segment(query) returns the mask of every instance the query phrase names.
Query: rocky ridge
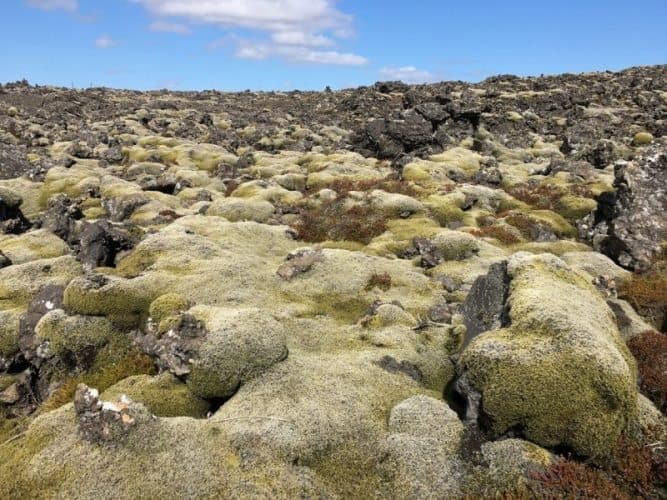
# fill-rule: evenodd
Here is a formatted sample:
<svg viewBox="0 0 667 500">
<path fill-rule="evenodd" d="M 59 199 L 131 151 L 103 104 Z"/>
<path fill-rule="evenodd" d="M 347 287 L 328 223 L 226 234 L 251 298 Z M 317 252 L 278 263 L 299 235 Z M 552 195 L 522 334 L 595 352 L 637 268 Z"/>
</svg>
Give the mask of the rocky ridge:
<svg viewBox="0 0 667 500">
<path fill-rule="evenodd" d="M 389 81 L 363 88 L 319 93 L 136 92 L 106 89 L 71 90 L 15 83 L 0 86 L 0 491 L 3 497 L 93 497 L 102 492 L 120 497 L 441 498 L 568 494 L 551 480 L 558 467 L 588 467 L 586 474 L 619 470 L 617 448 L 636 446 L 652 478 L 627 483 L 608 472 L 608 486 L 628 495 L 664 495 L 665 446 L 664 378 L 654 383 L 637 350 L 648 333 L 664 349 L 667 272 L 667 66 L 654 66 L 602 73 L 526 78 L 502 75 L 474 85 L 456 81 L 416 87 Z"/>
</svg>

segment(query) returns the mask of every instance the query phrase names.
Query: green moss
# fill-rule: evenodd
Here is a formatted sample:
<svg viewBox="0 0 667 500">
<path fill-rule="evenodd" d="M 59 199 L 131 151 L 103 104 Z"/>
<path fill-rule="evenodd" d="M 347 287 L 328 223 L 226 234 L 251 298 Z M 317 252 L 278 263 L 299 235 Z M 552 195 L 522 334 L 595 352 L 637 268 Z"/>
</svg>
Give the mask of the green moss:
<svg viewBox="0 0 667 500">
<path fill-rule="evenodd" d="M 31 261 L 24 264 L 14 265 L 0 269 L 0 309 L 8 309 L 18 307 L 26 307 L 32 298 L 46 285 L 53 285 L 64 286 L 76 276 L 81 275 L 81 266 L 72 255 L 55 258 Z"/>
<path fill-rule="evenodd" d="M 113 335 L 117 334 L 108 320 L 101 317 L 77 316 L 67 316 L 63 310 L 53 310 L 42 317 L 35 329 L 37 337 L 42 341 L 48 341 L 51 352 L 59 357 L 72 356 L 80 362 L 90 357 L 90 350 L 98 351 L 103 345 L 107 344 Z"/>
<path fill-rule="evenodd" d="M 138 375 L 153 375 L 157 372 L 152 358 L 140 352 L 133 346 L 129 337 L 124 335 L 116 334 L 109 338 L 108 342 L 97 352 L 93 364 L 87 371 L 73 375 L 65 373 L 56 376 L 61 384 L 39 408 L 40 413 L 46 413 L 72 402 L 77 385 L 83 383 L 98 390 L 103 391 L 128 377 Z"/>
<path fill-rule="evenodd" d="M 561 238 L 575 237 L 577 233 L 576 229 L 564 218 L 560 215 L 549 210 L 533 210 L 529 211 L 523 210 L 514 210 L 506 214 L 504 218 L 507 223 L 515 227 L 522 233 L 523 237 L 529 240 L 533 240 L 540 231 L 545 229 L 553 233 L 556 237 Z"/>
<path fill-rule="evenodd" d="M 175 417 L 184 416 L 196 418 L 205 418 L 209 409 L 208 402 L 192 394 L 187 385 L 168 372 L 165 372 L 155 378 L 144 374 L 127 378 L 107 389 L 101 396 L 101 400 L 115 400 L 122 395 L 126 395 L 133 401 L 142 403 L 153 414 L 159 417 Z"/>
<path fill-rule="evenodd" d="M 175 293 L 168 293 L 160 296 L 152 302 L 149 308 L 149 315 L 157 324 L 169 317 L 173 316 L 190 308 L 192 304 L 185 298 L 179 294 Z"/>
<path fill-rule="evenodd" d="M 597 209 L 597 203 L 594 199 L 577 196 L 565 195 L 558 200 L 554 208 L 561 215 L 565 218 L 571 221 L 575 221 L 584 217 Z"/>
<path fill-rule="evenodd" d="M 8 442 L 3 441 L 0 451 L 0 494 L 5 498 L 48 498 L 47 490 L 36 489 L 31 479 L 24 474 L 26 464 L 30 462 L 31 458 L 38 454 L 50 443 L 52 438 L 45 432 L 35 432 L 28 434 L 21 434 L 12 441 Z M 50 486 L 54 487 L 53 483 L 63 479 L 61 475 L 52 479 Z M 42 483 L 41 487 L 46 486 Z"/>
<path fill-rule="evenodd" d="M 105 316 L 116 325 L 122 328 L 132 328 L 140 324 L 147 316 L 150 304 L 159 294 L 159 286 L 144 282 L 144 287 L 139 279 L 129 280 L 113 277 L 109 277 L 106 283 L 101 286 L 85 278 L 75 278 L 67 287 L 64 294 L 64 305 L 67 311 L 76 314 L 98 316 Z"/>
<path fill-rule="evenodd" d="M 403 170 L 403 179 L 407 181 L 411 181 L 417 183 L 422 183 L 427 182 L 431 180 L 431 176 L 427 170 L 418 164 L 412 163 L 405 166 Z"/>
<path fill-rule="evenodd" d="M 490 418 L 491 431 L 499 435 L 511 428 L 520 427 L 528 439 L 546 447 L 564 445 L 585 456 L 602 457 L 607 455 L 636 413 L 636 370 L 634 362 L 618 333 L 614 319 L 604 301 L 587 281 L 554 257 L 543 255 L 531 257 L 521 256 L 510 260 L 509 270 L 513 278 L 510 293 L 511 328 L 486 333 L 476 338 L 463 353 L 460 362 L 470 382 L 482 392 L 483 410 Z"/>
<path fill-rule="evenodd" d="M 591 248 L 584 244 L 569 240 L 557 240 L 559 241 L 537 242 L 526 242 L 513 245 L 511 248 L 513 252 L 524 251 L 536 254 L 545 253 L 550 253 L 559 256 L 569 252 L 590 252 Z"/>
<path fill-rule="evenodd" d="M 65 242 L 52 233 L 41 228 L 40 230 L 32 231 L 17 236 L 13 235 L 0 236 L 0 250 L 11 260 L 13 264 L 20 264 L 34 260 L 53 258 L 65 255 L 69 252 L 69 248 Z"/>
<path fill-rule="evenodd" d="M 462 193 L 453 193 L 446 195 L 431 195 L 423 201 L 424 205 L 430 210 L 432 216 L 436 220 L 444 227 L 451 223 L 463 220 L 466 214 L 461 208 L 466 196 Z"/>
<path fill-rule="evenodd" d="M 22 309 L 10 309 L 8 310 L 0 311 L 0 357 L 10 358 L 18 352 L 18 343 L 19 321 L 20 315 L 25 311 Z"/>
</svg>

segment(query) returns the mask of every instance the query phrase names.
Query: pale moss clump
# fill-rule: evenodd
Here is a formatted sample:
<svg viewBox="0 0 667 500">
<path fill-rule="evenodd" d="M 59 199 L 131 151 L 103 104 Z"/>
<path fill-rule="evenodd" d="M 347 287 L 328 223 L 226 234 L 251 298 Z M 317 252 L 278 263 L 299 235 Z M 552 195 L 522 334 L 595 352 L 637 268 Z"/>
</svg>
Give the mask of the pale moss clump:
<svg viewBox="0 0 667 500">
<path fill-rule="evenodd" d="M 14 117 L 18 116 L 19 113 L 17 108 L 13 106 L 10 106 L 7 110 L 7 115 L 10 117 Z"/>
<path fill-rule="evenodd" d="M 6 187 L 0 186 L 0 200 L 5 206 L 14 207 L 14 208 L 18 207 L 22 204 L 23 200 L 21 196 L 17 193 L 10 189 Z"/>
<path fill-rule="evenodd" d="M 540 445 L 550 447 L 565 445 L 581 455 L 598 458 L 605 456 L 612 450 L 621 434 L 636 416 L 636 366 L 618 331 L 613 314 L 591 284 L 558 258 L 547 254 L 539 255 L 516 254 L 509 260 L 508 271 L 512 279 L 509 299 L 511 327 L 481 334 L 464 351 L 459 362 L 467 380 L 482 393 L 483 410 L 490 418 L 490 430 L 497 436 L 512 428 L 520 427 L 527 438 Z"/>
<path fill-rule="evenodd" d="M 479 452 L 481 464 L 474 466 L 465 483 L 467 492 L 475 498 L 530 498 L 528 487 L 531 473 L 539 473 L 555 462 L 556 458 L 552 453 L 534 444 L 524 440 L 511 438 L 497 441 L 490 441 L 483 444 Z"/>
<path fill-rule="evenodd" d="M 401 402 L 391 410 L 388 421 L 389 434 L 382 446 L 384 457 L 381 469 L 394 475 L 394 483 L 382 487 L 388 489 L 383 492 L 382 498 L 457 498 L 462 496 L 462 464 L 458 455 L 464 431 L 463 425 L 453 410 L 444 401 L 423 395 L 418 395 Z"/>
<path fill-rule="evenodd" d="M 654 139 L 653 135 L 645 131 L 641 131 L 636 133 L 633 138 L 632 144 L 635 146 L 641 146 L 648 145 L 652 143 Z"/>
<path fill-rule="evenodd" d="M 188 387 L 196 395 L 203 398 L 221 398 L 230 396 L 241 384 L 255 377 L 287 356 L 286 335 L 285 328 L 267 312 L 257 309 L 221 309 L 204 306 L 197 306 L 189 311 L 195 317 L 204 321 L 208 331 L 199 350 L 198 356 L 191 365 L 191 370 L 187 380 Z"/>
<path fill-rule="evenodd" d="M 0 187 L 5 189 L 12 193 L 21 197 L 22 201 L 20 208 L 25 217 L 32 221 L 42 210 L 39 204 L 39 194 L 42 184 L 41 182 L 33 182 L 26 177 L 18 177 L 12 179 L 0 180 Z"/>
<path fill-rule="evenodd" d="M 11 260 L 13 264 L 21 264 L 36 260 L 60 257 L 69 253 L 69 248 L 65 242 L 49 231 L 44 229 L 40 229 L 19 235 L 0 235 L 0 250 Z"/>
<path fill-rule="evenodd" d="M 468 178 L 473 177 L 475 173 L 479 170 L 480 166 L 481 155 L 465 147 L 454 147 L 441 153 L 431 156 L 428 160 L 441 164 L 443 169 L 450 171 L 454 171 Z"/>
<path fill-rule="evenodd" d="M 185 383 L 181 381 L 169 372 L 165 372 L 155 377 L 144 375 L 138 375 L 124 379 L 103 392 L 101 396 L 102 400 L 115 400 L 124 394 L 135 402 L 140 402 L 154 415 L 160 417 L 182 417 L 205 418 L 210 406 L 208 402 L 194 395 Z"/>
<path fill-rule="evenodd" d="M 209 207 L 207 211 L 207 215 L 218 216 L 223 217 L 231 222 L 244 221 L 253 221 L 261 223 L 265 223 L 273 216 L 275 209 L 273 205 L 268 201 L 242 198 L 221 198 L 213 202 Z"/>
<path fill-rule="evenodd" d="M 50 169 L 47 173 L 43 182 L 38 199 L 40 208 L 45 208 L 49 199 L 56 194 L 63 193 L 73 199 L 86 196 L 89 191 L 99 188 L 100 184 L 100 178 L 105 174 L 105 170 L 96 166 L 86 165 L 78 162 L 68 169 L 63 167 L 55 167 Z"/>
</svg>

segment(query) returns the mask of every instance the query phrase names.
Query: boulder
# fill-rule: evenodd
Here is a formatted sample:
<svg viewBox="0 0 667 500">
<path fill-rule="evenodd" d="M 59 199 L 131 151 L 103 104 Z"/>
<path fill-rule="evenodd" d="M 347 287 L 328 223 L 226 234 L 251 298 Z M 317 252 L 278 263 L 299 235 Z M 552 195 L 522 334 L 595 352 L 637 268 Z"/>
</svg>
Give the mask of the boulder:
<svg viewBox="0 0 667 500">
<path fill-rule="evenodd" d="M 663 139 L 647 147 L 630 163 L 620 162 L 615 165 L 615 175 L 614 186 L 617 190 L 614 196 L 607 196 L 600 201 L 600 206 L 594 215 L 586 220 L 582 229 L 585 235 L 591 239 L 595 248 L 608 256 L 625 268 L 636 271 L 643 271 L 649 268 L 652 262 L 661 252 L 661 245 L 667 238 L 667 219 L 658 215 L 667 213 L 667 140 Z"/>
<path fill-rule="evenodd" d="M 511 280 L 507 302 L 510 323 L 505 327 L 480 334 L 463 351 L 457 366 L 459 376 L 455 386 L 468 402 L 467 415 L 493 436 L 519 435 L 545 447 L 562 446 L 584 456 L 600 457 L 609 453 L 628 424 L 636 415 L 636 366 L 617 329 L 614 315 L 598 292 L 590 284 L 558 258 L 549 254 L 531 255 L 520 253 L 512 256 L 507 262 L 507 273 Z"/>
<path fill-rule="evenodd" d="M 394 489 L 384 493 L 390 496 L 401 498 L 450 498 L 462 496 L 461 486 L 464 474 L 463 464 L 457 456 L 463 435 L 463 425 L 454 411 L 449 408 L 445 402 L 426 396 L 414 396 L 396 405 L 390 412 L 388 425 L 390 433 L 383 446 L 384 457 L 380 467 L 380 473 L 392 477 Z"/>
</svg>

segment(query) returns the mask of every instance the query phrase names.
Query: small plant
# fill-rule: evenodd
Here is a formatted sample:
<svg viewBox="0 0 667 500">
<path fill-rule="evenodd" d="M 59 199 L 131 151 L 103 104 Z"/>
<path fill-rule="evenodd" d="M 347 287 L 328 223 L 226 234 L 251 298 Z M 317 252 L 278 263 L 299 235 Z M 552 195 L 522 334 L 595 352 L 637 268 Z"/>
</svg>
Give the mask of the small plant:
<svg viewBox="0 0 667 500">
<path fill-rule="evenodd" d="M 376 287 L 382 289 L 380 290 L 386 291 L 390 289 L 392 284 L 392 280 L 391 275 L 385 272 L 381 273 L 374 272 L 369 279 L 365 287 L 365 290 L 370 291 Z"/>
<path fill-rule="evenodd" d="M 639 376 L 640 388 L 641 392 L 655 404 L 663 413 L 667 413 L 667 335 L 652 331 L 648 331 L 628 341 L 628 346 L 637 361 Z"/>
</svg>

